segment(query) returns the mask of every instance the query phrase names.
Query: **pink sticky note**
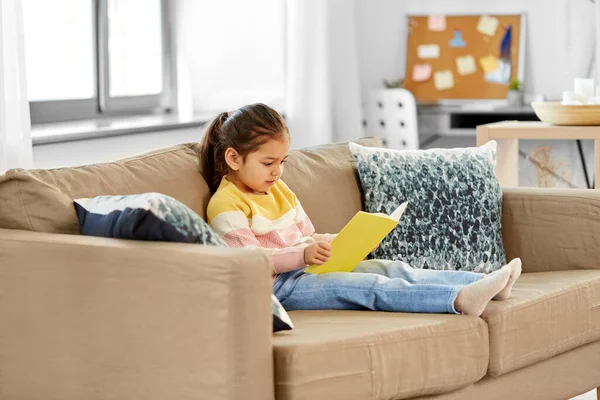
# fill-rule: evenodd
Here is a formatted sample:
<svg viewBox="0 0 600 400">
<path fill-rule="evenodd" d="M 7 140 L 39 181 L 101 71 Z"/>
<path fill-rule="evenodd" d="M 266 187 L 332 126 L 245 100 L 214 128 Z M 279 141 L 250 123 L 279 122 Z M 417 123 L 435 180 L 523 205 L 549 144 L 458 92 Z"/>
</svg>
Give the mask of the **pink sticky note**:
<svg viewBox="0 0 600 400">
<path fill-rule="evenodd" d="M 415 64 L 413 70 L 412 79 L 416 82 L 422 82 L 428 80 L 431 76 L 432 68 L 431 64 Z"/>
<path fill-rule="evenodd" d="M 445 31 L 446 29 L 446 17 L 443 15 L 433 15 L 428 17 L 428 26 L 429 30 L 434 31 Z"/>
</svg>

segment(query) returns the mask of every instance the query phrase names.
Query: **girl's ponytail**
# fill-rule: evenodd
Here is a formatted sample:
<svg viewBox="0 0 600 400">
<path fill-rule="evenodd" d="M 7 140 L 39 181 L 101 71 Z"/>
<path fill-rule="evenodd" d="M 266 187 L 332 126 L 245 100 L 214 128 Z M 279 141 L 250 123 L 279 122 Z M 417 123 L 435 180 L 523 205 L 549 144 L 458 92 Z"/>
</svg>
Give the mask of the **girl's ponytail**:
<svg viewBox="0 0 600 400">
<path fill-rule="evenodd" d="M 222 127 L 228 117 L 228 112 L 223 112 L 216 117 L 206 128 L 203 135 L 198 152 L 198 156 L 200 161 L 202 174 L 208 185 L 212 193 L 216 191 L 223 176 L 227 174 L 228 170 L 224 157 L 224 153 L 226 149 L 221 136 Z"/>
</svg>

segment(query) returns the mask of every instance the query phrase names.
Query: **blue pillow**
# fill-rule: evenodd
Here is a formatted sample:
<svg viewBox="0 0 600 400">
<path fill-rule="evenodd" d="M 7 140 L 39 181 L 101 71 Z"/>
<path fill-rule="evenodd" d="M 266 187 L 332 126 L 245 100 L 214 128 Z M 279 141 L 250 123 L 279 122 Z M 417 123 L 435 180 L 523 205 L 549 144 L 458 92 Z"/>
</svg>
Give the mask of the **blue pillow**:
<svg viewBox="0 0 600 400">
<path fill-rule="evenodd" d="M 191 209 L 172 197 L 158 193 L 143 193 L 145 194 L 118 196 L 100 196 L 93 198 L 82 198 L 74 200 L 74 205 L 78 216 L 81 232 L 85 235 L 125 239 L 178 242 L 225 247 L 229 247 L 212 229 L 204 220 Z M 272 296 L 273 332 L 292 329 L 293 325 L 288 315 L 274 295 Z"/>
<path fill-rule="evenodd" d="M 284 330 L 289 330 L 293 329 L 293 325 L 291 320 L 288 314 L 273 293 L 271 298 L 272 304 L 273 326 L 273 332 L 276 332 Z"/>
<path fill-rule="evenodd" d="M 212 229 L 204 220 L 191 209 L 172 197 L 158 193 L 144 193 L 144 194 L 120 196 L 100 196 L 93 198 L 84 198 L 73 200 L 76 209 L 82 234 L 95 236 L 126 239 L 191 243 L 224 247 L 228 246 Z"/>
</svg>

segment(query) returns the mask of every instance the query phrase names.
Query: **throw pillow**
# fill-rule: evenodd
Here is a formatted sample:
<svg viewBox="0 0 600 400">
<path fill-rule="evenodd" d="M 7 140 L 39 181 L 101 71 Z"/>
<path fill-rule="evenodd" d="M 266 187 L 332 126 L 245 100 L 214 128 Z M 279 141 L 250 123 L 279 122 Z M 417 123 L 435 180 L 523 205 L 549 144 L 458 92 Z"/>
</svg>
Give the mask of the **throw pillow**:
<svg viewBox="0 0 600 400">
<path fill-rule="evenodd" d="M 291 320 L 289 316 L 274 294 L 272 294 L 272 304 L 273 326 L 273 332 L 276 332 L 284 330 L 289 330 L 293 329 L 293 325 Z"/>
<path fill-rule="evenodd" d="M 495 175 L 496 143 L 492 141 L 480 147 L 468 148 L 420 150 L 395 150 L 364 147 L 351 142 L 349 146 L 357 162 L 360 180 L 363 191 L 366 211 L 390 213 L 402 202 L 409 201 L 408 206 L 398 225 L 370 255 L 375 258 L 402 260 L 416 268 L 448 270 L 453 269 L 488 273 L 503 266 L 506 262 L 502 239 L 501 223 L 502 191 Z"/>
<path fill-rule="evenodd" d="M 229 247 L 199 215 L 179 201 L 169 196 L 158 193 L 146 193 L 137 195 L 115 196 L 100 196 L 92 198 L 84 198 L 73 200 L 79 221 L 82 234 L 96 236 L 127 239 L 192 243 L 224 247 Z M 292 329 L 293 325 L 288 315 L 274 295 L 272 296 L 273 332 Z"/>
<path fill-rule="evenodd" d="M 184 204 L 169 196 L 159 193 L 143 193 L 145 194 L 114 196 L 100 196 L 92 198 L 75 199 L 74 203 L 82 234 L 96 236 L 126 239 L 163 241 L 193 243 L 216 246 L 227 247 L 225 243 L 200 216 Z"/>
</svg>

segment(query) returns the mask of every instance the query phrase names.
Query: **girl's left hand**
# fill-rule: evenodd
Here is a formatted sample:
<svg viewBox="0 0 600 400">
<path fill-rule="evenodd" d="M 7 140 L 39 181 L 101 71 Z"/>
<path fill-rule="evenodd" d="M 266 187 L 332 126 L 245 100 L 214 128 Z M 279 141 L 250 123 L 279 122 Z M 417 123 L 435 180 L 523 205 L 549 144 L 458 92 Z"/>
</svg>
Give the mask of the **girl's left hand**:
<svg viewBox="0 0 600 400">
<path fill-rule="evenodd" d="M 331 246 L 328 242 L 324 241 L 320 241 L 308 246 L 304 248 L 304 262 L 308 265 L 321 265 L 325 263 L 331 255 Z"/>
</svg>

